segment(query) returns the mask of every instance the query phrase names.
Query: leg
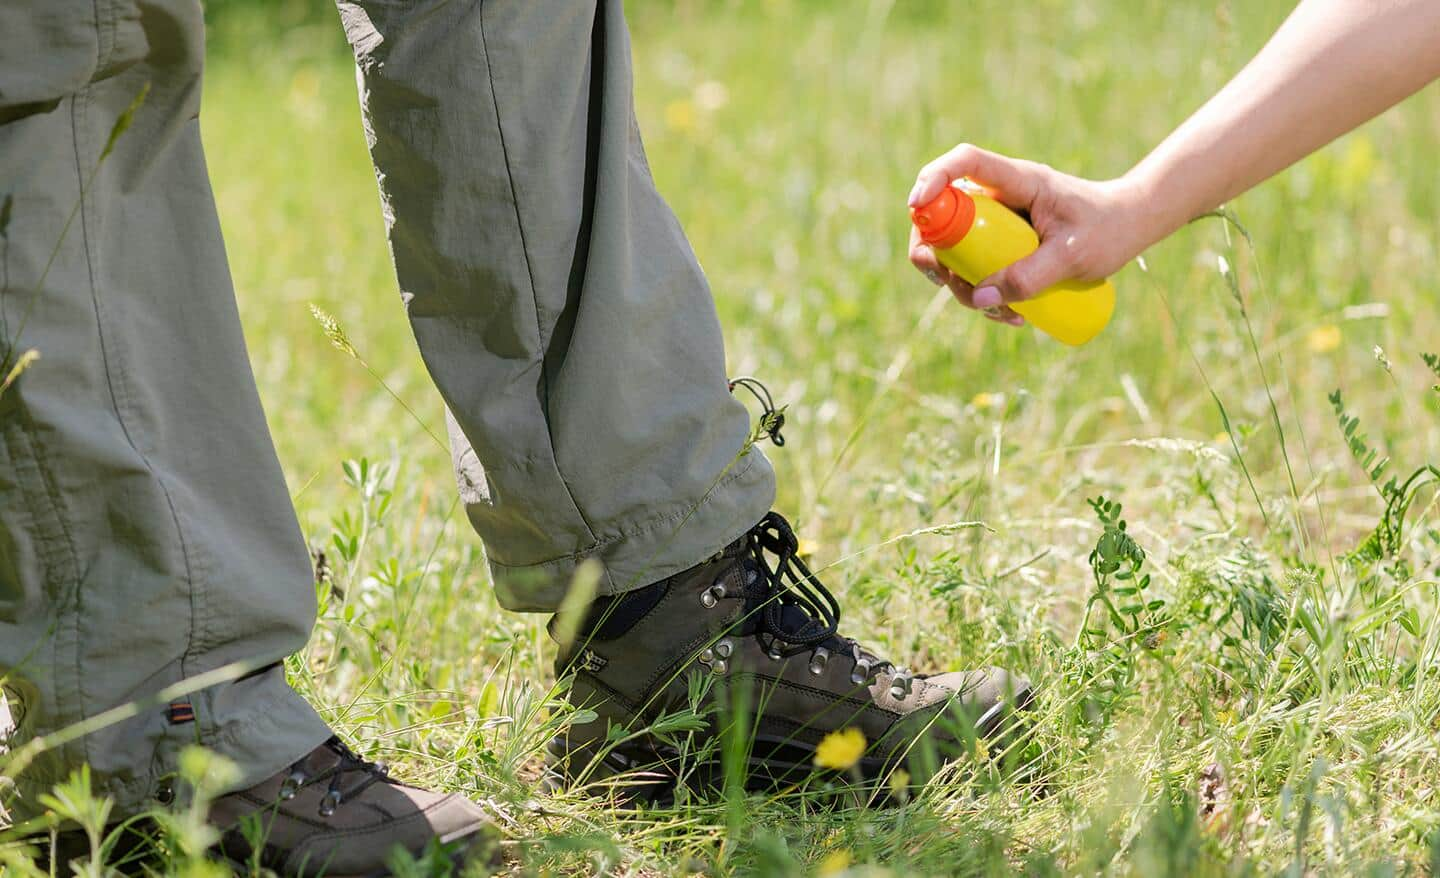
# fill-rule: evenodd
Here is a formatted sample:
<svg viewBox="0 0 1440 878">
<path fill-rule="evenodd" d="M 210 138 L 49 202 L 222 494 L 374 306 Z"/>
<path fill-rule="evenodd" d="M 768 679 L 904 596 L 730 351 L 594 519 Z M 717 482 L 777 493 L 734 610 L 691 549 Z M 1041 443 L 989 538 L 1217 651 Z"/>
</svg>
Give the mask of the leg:
<svg viewBox="0 0 1440 878">
<path fill-rule="evenodd" d="M 774 497 L 773 475 L 762 453 L 746 447 L 749 417 L 728 394 L 720 329 L 706 281 L 675 219 L 654 188 L 633 115 L 628 37 L 619 0 L 496 0 L 426 4 L 339 0 L 342 17 L 360 67 L 362 99 L 401 288 L 424 358 L 452 413 L 460 484 L 472 522 L 485 541 L 502 604 L 513 610 L 554 610 L 578 562 L 593 557 L 603 564 L 602 595 L 626 592 L 686 569 L 727 545 L 763 517 Z"/>
<path fill-rule="evenodd" d="M 252 673 L 189 695 L 194 720 L 155 704 L 43 756 L 20 775 L 17 818 L 34 812 L 36 795 L 83 763 L 91 764 L 99 791 L 115 796 L 118 816 L 135 811 L 163 790 L 180 746 L 197 740 L 240 764 L 246 786 L 276 773 L 330 736 L 320 718 L 287 685 L 279 662 L 307 641 L 314 615 L 312 573 L 251 378 L 200 144 L 198 121 L 203 34 L 200 7 L 192 0 L 51 0 L 0 7 L 0 331 L 0 358 L 33 348 L 41 356 L 0 399 L 0 678 L 19 709 L 17 743 L 66 728 L 196 676 L 237 664 Z M 101 156 L 117 118 L 148 83 L 150 92 L 109 154 Z"/>
<path fill-rule="evenodd" d="M 608 752 L 596 776 L 645 766 L 664 774 L 669 755 L 661 743 L 641 737 L 612 753 L 611 727 L 639 728 L 687 702 L 696 674 L 720 680 L 711 691 L 743 692 L 717 702 L 757 705 L 759 717 L 745 723 L 761 773 L 781 777 L 810 769 L 815 746 L 830 731 L 858 724 L 875 747 L 866 768 L 873 773 L 904 758 L 919 738 L 955 753 L 965 749 L 945 728 L 997 733 L 1008 705 L 1028 701 L 1027 684 L 997 672 L 916 677 L 838 635 L 839 605 L 805 568 L 789 525 L 767 512 L 775 491 L 768 462 L 745 444 L 749 420 L 727 393 L 719 329 L 703 276 L 678 226 L 654 189 L 633 120 L 628 41 L 619 0 L 484 0 L 398 4 L 376 0 L 339 0 L 360 68 L 362 95 L 398 273 L 418 340 L 458 426 L 457 469 L 473 521 L 485 539 L 503 604 L 515 610 L 554 610 L 579 559 L 598 558 L 605 567 L 602 595 L 582 625 L 578 642 L 562 642 L 556 671 L 575 673 L 567 698 L 596 712 L 596 720 L 568 728 L 553 745 L 557 778 L 590 771 L 592 757 Z"/>
</svg>

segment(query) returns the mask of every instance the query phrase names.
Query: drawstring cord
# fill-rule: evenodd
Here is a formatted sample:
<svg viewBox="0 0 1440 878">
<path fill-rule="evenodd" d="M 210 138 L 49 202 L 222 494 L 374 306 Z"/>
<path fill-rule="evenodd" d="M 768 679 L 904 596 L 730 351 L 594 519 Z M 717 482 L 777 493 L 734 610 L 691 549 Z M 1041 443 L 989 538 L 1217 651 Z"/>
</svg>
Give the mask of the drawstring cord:
<svg viewBox="0 0 1440 878">
<path fill-rule="evenodd" d="M 760 426 L 760 435 L 769 438 L 777 447 L 784 446 L 785 440 L 780 431 L 786 422 L 783 408 L 777 408 L 767 387 L 757 379 L 746 375 L 729 380 L 727 387 L 731 393 L 738 387 L 743 387 L 761 404 L 762 412 Z"/>
</svg>

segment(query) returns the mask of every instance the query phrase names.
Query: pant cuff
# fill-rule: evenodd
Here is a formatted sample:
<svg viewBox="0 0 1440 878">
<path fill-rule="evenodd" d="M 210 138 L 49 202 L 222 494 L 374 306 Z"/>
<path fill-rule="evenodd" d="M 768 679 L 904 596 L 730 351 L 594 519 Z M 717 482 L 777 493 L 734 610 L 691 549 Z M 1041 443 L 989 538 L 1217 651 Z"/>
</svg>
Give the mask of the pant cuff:
<svg viewBox="0 0 1440 878">
<path fill-rule="evenodd" d="M 173 788 L 173 779 L 178 770 L 178 756 L 185 743 L 196 743 L 231 761 L 240 769 L 237 781 L 219 794 L 247 788 L 282 771 L 334 734 L 310 704 L 285 684 L 281 676 L 283 689 L 267 697 L 256 699 L 196 741 L 187 724 L 178 726 L 159 743 L 147 772 L 100 775 L 92 779 L 92 793 L 114 800 L 111 821 L 124 819 L 165 804 L 168 797 L 161 791 Z M 54 777 L 29 777 L 23 772 L 15 781 L 16 801 L 12 821 L 16 823 L 41 815 L 39 798 L 65 779 Z"/>
<path fill-rule="evenodd" d="M 555 612 L 570 588 L 578 566 L 592 558 L 602 565 L 599 595 L 614 595 L 637 589 L 693 567 L 740 537 L 760 520 L 771 507 L 775 497 L 775 477 L 769 461 L 762 452 L 753 447 L 701 499 L 676 505 L 664 514 L 632 527 L 619 526 L 615 535 L 601 540 L 585 551 L 535 565 L 511 566 L 489 561 L 498 601 L 504 609 L 522 612 Z"/>
</svg>

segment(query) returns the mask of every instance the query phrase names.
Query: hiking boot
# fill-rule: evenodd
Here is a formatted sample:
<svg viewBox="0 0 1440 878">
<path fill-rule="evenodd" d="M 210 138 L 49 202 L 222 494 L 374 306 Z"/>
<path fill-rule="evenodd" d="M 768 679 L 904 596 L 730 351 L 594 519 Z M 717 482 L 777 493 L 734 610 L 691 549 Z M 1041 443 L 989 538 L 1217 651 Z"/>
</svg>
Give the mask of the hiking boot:
<svg viewBox="0 0 1440 878">
<path fill-rule="evenodd" d="M 465 862 L 485 860 L 496 865 L 499 849 L 489 823 L 477 805 L 456 794 L 445 795 L 410 787 L 389 778 L 384 765 L 364 761 L 334 736 L 284 771 L 250 788 L 218 798 L 211 805 L 208 821 L 223 833 L 215 852 L 248 873 L 252 863 L 288 878 L 352 878 L 391 875 L 387 862 L 399 850 L 418 858 L 435 848 L 457 868 Z M 159 829 L 149 819 L 138 826 L 127 823 L 106 865 L 125 875 L 149 874 L 164 865 L 156 861 L 154 841 Z M 53 844 L 36 838 L 41 868 L 58 875 L 70 875 L 71 864 L 90 857 L 90 839 L 78 829 L 59 832 Z"/>
<path fill-rule="evenodd" d="M 687 749 L 715 742 L 726 723 L 744 722 L 748 787 L 757 788 L 798 779 L 814 767 L 817 744 L 830 732 L 851 728 L 861 731 L 867 746 L 855 766 L 869 779 L 908 762 L 913 776 L 923 781 L 943 762 L 974 751 L 978 741 L 1003 737 L 1016 713 L 1032 700 L 1028 681 L 997 669 L 925 675 L 883 660 L 837 632 L 841 613 L 838 603 L 798 556 L 798 542 L 788 522 L 773 511 L 744 537 L 704 563 L 647 588 L 595 603 L 571 644 L 561 643 L 556 674 L 574 673 L 566 698 L 575 706 L 595 713 L 594 720 L 575 724 L 550 743 L 550 782 L 586 783 L 630 771 L 625 780 L 640 797 L 661 797 L 682 772 L 696 771 L 673 744 L 689 726 L 677 722 L 669 735 L 645 733 L 659 719 L 688 709 L 695 692 L 708 723 Z M 558 619 L 551 622 L 552 637 L 561 629 Z"/>
<path fill-rule="evenodd" d="M 399 850 L 417 857 L 439 846 L 454 864 L 495 854 L 494 839 L 487 830 L 489 823 L 477 805 L 458 794 L 441 794 L 411 787 L 389 778 L 385 765 L 362 760 L 337 738 L 332 738 L 285 770 L 251 788 L 221 797 L 212 804 L 209 820 L 222 831 L 219 853 L 240 866 L 257 863 L 284 876 L 342 878 L 389 875 L 388 861 Z"/>
</svg>

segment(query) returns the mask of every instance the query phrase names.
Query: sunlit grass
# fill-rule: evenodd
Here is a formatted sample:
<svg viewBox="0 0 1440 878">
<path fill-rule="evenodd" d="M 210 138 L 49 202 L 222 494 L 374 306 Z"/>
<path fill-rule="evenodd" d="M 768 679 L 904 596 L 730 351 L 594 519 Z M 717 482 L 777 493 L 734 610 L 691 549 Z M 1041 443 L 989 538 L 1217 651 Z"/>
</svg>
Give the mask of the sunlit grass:
<svg viewBox="0 0 1440 878">
<path fill-rule="evenodd" d="M 343 38 L 330 21 L 275 32 L 259 15 L 231 12 L 216 35 L 203 123 L 240 302 L 262 395 L 311 546 L 325 553 L 321 628 L 293 668 L 296 682 L 362 751 L 398 763 L 407 777 L 474 794 L 518 840 L 516 872 L 802 874 L 876 865 L 900 874 L 1214 874 L 1417 869 L 1430 862 L 1440 762 L 1435 498 L 1421 493 L 1391 558 L 1346 560 L 1381 520 L 1387 505 L 1353 457 L 1327 397 L 1335 388 L 1398 475 L 1440 457 L 1440 398 L 1421 352 L 1439 350 L 1440 100 L 1434 89 L 1232 205 L 1255 248 L 1213 218 L 1190 225 L 1116 278 L 1123 304 L 1108 332 L 1079 351 L 981 321 L 943 302 L 903 260 L 904 196 L 919 164 L 962 138 L 1095 176 L 1117 174 L 1233 72 L 1285 13 L 1288 2 L 1177 3 L 1154 0 L 950 3 L 631 2 L 639 112 L 656 175 L 704 264 L 726 327 L 731 374 L 758 374 L 788 408 L 779 502 L 846 606 L 845 630 L 912 667 L 945 670 L 995 663 L 1025 669 L 1041 689 L 1025 773 L 980 761 L 959 766 L 910 800 L 881 808 L 812 788 L 739 802 L 696 796 L 665 810 L 621 811 L 602 798 L 539 791 L 539 755 L 557 722 L 544 618 L 501 613 L 490 593 L 479 547 L 455 501 L 438 397 L 427 381 L 395 290 Z M 1087 498 L 1118 499 L 1159 607 L 1132 625 L 1081 626 L 1099 588 L 1089 557 L 1103 531 Z M 309 315 L 311 302 L 331 316 L 358 356 L 346 356 Z"/>
</svg>

